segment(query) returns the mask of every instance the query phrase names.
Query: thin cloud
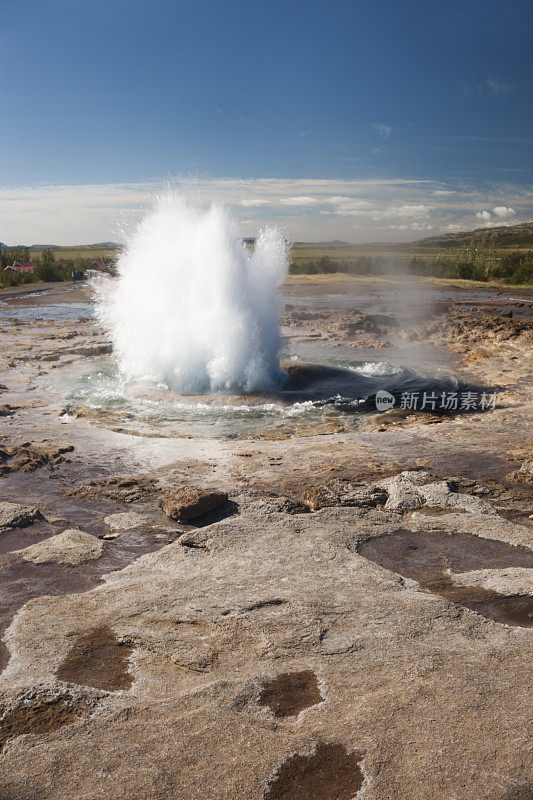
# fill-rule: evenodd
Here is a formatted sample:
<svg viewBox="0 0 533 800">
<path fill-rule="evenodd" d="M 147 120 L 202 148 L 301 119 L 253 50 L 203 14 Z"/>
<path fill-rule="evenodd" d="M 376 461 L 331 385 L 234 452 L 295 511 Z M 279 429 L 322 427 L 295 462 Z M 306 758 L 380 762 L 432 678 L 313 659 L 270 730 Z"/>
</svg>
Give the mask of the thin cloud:
<svg viewBox="0 0 533 800">
<path fill-rule="evenodd" d="M 236 119 L 248 125 L 260 128 L 261 126 L 256 122 L 236 113 L 234 115 Z"/>
<path fill-rule="evenodd" d="M 373 123 L 372 127 L 376 130 L 377 134 L 380 139 L 386 140 L 390 137 L 392 130 L 392 126 L 382 123 Z"/>
<path fill-rule="evenodd" d="M 240 201 L 240 205 L 247 207 L 256 207 L 267 206 L 271 204 L 271 201 L 266 199 L 260 198 L 250 198 L 248 199 L 246 198 Z"/>
<path fill-rule="evenodd" d="M 512 90 L 511 86 L 495 78 L 490 78 L 486 81 L 486 85 L 490 93 L 496 96 L 506 96 L 511 94 Z"/>
<path fill-rule="evenodd" d="M 308 196 L 297 196 L 293 197 L 282 198 L 280 201 L 281 204 L 289 206 L 299 206 L 303 207 L 316 205 L 320 201 L 316 198 Z"/>
<path fill-rule="evenodd" d="M 513 87 L 494 77 L 490 77 L 483 82 L 476 82 L 468 83 L 462 80 L 458 82 L 461 93 L 466 96 L 476 95 L 480 97 L 504 97 L 509 95 L 513 92 Z"/>
</svg>

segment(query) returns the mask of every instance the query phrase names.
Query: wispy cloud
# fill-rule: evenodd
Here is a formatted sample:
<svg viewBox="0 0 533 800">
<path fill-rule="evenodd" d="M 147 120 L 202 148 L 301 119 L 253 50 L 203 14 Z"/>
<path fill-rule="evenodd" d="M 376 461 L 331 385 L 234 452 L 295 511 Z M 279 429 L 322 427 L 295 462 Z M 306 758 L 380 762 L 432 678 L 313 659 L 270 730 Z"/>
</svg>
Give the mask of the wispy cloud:
<svg viewBox="0 0 533 800">
<path fill-rule="evenodd" d="M 282 198 L 278 201 L 283 205 L 290 206 L 302 207 L 306 207 L 315 205 L 319 203 L 319 201 L 317 198 L 309 196 L 296 196 L 292 197 Z"/>
<path fill-rule="evenodd" d="M 256 127 L 261 127 L 258 123 L 243 116 L 235 112 L 234 116 L 239 121 L 251 126 Z"/>
<path fill-rule="evenodd" d="M 261 198 L 244 198 L 240 201 L 240 205 L 247 207 L 257 207 L 266 206 L 270 205 L 271 201 L 267 199 Z"/>
<path fill-rule="evenodd" d="M 490 77 L 481 82 L 475 81 L 470 83 L 460 80 L 459 85 L 460 91 L 466 96 L 476 95 L 482 97 L 502 97 L 510 95 L 513 91 L 512 86 L 495 77 Z"/>
<path fill-rule="evenodd" d="M 372 127 L 373 127 L 377 134 L 380 139 L 387 140 L 390 136 L 392 132 L 392 128 L 390 125 L 382 123 L 373 123 Z"/>
<path fill-rule="evenodd" d="M 511 86 L 498 79 L 494 78 L 490 78 L 486 81 L 486 85 L 490 93 L 497 96 L 505 96 L 511 94 L 512 90 Z"/>
</svg>

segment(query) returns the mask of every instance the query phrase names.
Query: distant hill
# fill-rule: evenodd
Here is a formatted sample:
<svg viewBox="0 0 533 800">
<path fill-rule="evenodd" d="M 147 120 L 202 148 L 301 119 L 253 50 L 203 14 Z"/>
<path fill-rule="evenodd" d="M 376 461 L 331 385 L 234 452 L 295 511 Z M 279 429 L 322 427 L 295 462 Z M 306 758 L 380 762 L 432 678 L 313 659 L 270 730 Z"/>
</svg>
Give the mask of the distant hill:
<svg viewBox="0 0 533 800">
<path fill-rule="evenodd" d="M 409 243 L 410 246 L 419 247 L 443 248 L 450 247 L 463 247 L 483 238 L 494 239 L 497 247 L 510 247 L 529 246 L 533 245 L 533 221 L 509 226 L 502 226 L 486 228 L 480 228 L 470 231 L 465 231 L 454 233 L 448 233 L 426 238 Z"/>
<path fill-rule="evenodd" d="M 63 250 L 74 251 L 72 250 L 80 251 L 89 250 L 114 249 L 119 249 L 121 245 L 114 242 L 101 242 L 99 243 L 80 245 L 74 245 L 70 246 L 66 245 L 62 246 L 51 244 L 35 244 L 29 247 L 28 249 L 33 252 L 40 252 L 47 248 L 59 251 Z"/>
<path fill-rule="evenodd" d="M 308 242 L 298 241 L 292 242 L 293 245 L 298 246 L 305 246 L 311 244 L 318 246 L 350 246 L 350 243 L 345 241 L 339 240 L 329 240 L 331 241 L 314 242 L 310 243 Z"/>
</svg>

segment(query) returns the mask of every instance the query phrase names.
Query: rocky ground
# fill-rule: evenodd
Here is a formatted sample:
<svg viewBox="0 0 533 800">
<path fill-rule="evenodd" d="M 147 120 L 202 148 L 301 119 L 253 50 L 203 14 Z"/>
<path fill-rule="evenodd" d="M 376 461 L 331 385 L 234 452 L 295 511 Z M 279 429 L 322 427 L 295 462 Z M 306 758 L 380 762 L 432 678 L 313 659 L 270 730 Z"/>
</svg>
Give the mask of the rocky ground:
<svg viewBox="0 0 533 800">
<path fill-rule="evenodd" d="M 464 292 L 382 284 L 300 282 L 288 284 L 282 318 L 287 345 L 311 360 L 313 352 L 421 365 L 431 363 L 497 389 L 497 407 L 492 412 L 442 416 L 399 409 L 350 421 L 339 414 L 242 439 L 176 435 L 126 418 L 120 409 L 97 409 L 67 400 L 60 388 L 62 375 L 110 358 L 109 341 L 88 317 L 83 289 L 5 300 L 0 323 L 0 632 L 0 799 L 7 800 L 340 800 L 526 800 L 533 797 L 530 742 L 533 601 L 531 397 L 532 294 L 513 290 Z"/>
</svg>

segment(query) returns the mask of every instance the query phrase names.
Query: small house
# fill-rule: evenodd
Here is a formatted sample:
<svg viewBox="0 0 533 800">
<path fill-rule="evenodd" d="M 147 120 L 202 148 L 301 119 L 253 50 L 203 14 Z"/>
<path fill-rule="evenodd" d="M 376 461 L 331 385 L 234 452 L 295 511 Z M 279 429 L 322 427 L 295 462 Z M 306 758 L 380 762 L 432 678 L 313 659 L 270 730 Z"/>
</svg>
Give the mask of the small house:
<svg viewBox="0 0 533 800">
<path fill-rule="evenodd" d="M 8 265 L 4 270 L 11 270 L 16 272 L 23 273 L 33 272 L 37 265 L 33 262 L 20 262 L 16 261 L 12 265 Z"/>
</svg>

